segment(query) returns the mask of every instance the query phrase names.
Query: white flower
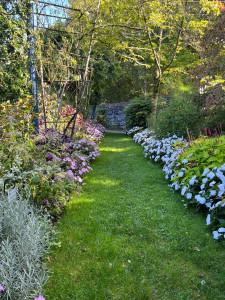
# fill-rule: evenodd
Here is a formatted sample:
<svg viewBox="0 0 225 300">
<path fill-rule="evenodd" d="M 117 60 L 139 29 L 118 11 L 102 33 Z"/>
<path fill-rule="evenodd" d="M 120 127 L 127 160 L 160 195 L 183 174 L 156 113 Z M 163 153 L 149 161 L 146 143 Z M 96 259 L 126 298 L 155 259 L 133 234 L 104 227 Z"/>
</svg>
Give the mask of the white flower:
<svg viewBox="0 0 225 300">
<path fill-rule="evenodd" d="M 203 176 L 207 176 L 205 175 L 211 171 L 209 170 L 211 169 L 208 168 L 204 169 L 204 171 L 202 175 Z"/>
<path fill-rule="evenodd" d="M 186 196 L 187 199 L 192 199 L 192 193 L 187 193 Z"/>
<path fill-rule="evenodd" d="M 201 280 L 201 285 L 203 285 L 207 282 L 205 280 Z"/>
<path fill-rule="evenodd" d="M 207 183 L 208 179 L 209 178 L 203 178 L 202 182 L 205 184 Z"/>
<path fill-rule="evenodd" d="M 212 179 L 216 176 L 215 175 L 211 170 L 211 172 L 207 174 L 207 177 L 211 179 Z"/>
</svg>

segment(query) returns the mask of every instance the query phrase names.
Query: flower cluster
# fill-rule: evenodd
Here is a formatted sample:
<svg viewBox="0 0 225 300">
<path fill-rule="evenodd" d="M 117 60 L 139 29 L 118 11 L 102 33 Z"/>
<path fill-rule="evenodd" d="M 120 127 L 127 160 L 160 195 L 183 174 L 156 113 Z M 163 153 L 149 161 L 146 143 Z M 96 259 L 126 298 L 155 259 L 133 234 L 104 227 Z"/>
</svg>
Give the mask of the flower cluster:
<svg viewBox="0 0 225 300">
<path fill-rule="evenodd" d="M 131 129 L 127 131 L 126 130 L 126 134 L 132 136 L 136 133 L 141 131 L 142 129 L 143 131 L 143 127 L 136 126 Z"/>
<path fill-rule="evenodd" d="M 225 166 L 224 161 L 225 145 L 223 137 L 207 139 L 205 136 L 196 141 L 187 141 L 174 135 L 174 136 L 160 140 L 153 138 L 146 130 L 133 136 L 135 142 L 142 144 L 144 148 L 145 156 L 157 163 L 162 164 L 166 179 L 170 181 L 170 186 L 184 196 L 187 203 L 197 205 L 208 210 L 208 214 L 206 220 L 207 225 L 211 225 L 215 239 L 225 238 Z M 206 152 L 206 147 L 208 147 Z"/>
<path fill-rule="evenodd" d="M 93 141 L 85 139 L 83 139 L 76 142 L 74 143 L 73 148 L 80 153 L 82 153 L 88 156 L 89 159 L 94 159 L 100 155 L 99 149 Z"/>
<path fill-rule="evenodd" d="M 134 141 L 139 144 L 142 144 L 146 139 L 151 137 L 153 135 L 153 131 L 149 130 L 150 129 L 146 129 L 142 131 L 137 133 L 133 136 Z"/>
<path fill-rule="evenodd" d="M 90 163 L 100 155 L 98 144 L 103 136 L 104 127 L 87 122 L 83 122 L 76 134 L 76 138 L 72 139 L 68 136 L 64 136 L 51 128 L 46 131 L 41 130 L 39 135 L 26 140 L 17 138 L 15 143 L 11 142 L 8 146 L 3 144 L 3 151 L 0 157 L 0 178 L 4 179 L 9 178 L 14 179 L 17 185 L 22 190 L 27 187 L 31 189 L 33 197 L 33 201 L 37 204 L 43 207 L 43 212 L 49 215 L 55 221 L 62 213 L 70 198 L 71 192 L 75 192 L 79 193 L 84 185 L 83 180 L 83 175 L 91 170 Z"/>
</svg>

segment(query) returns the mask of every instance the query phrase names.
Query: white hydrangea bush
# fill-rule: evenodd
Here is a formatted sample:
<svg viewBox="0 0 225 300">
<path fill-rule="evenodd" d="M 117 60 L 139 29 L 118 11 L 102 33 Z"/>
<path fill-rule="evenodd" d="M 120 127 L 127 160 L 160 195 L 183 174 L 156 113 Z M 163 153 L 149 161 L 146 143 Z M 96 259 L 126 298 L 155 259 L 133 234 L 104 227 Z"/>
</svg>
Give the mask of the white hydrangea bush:
<svg viewBox="0 0 225 300">
<path fill-rule="evenodd" d="M 17 188 L 9 189 L 8 196 L 0 195 L 0 284 L 2 288 L 1 299 L 32 299 L 43 292 L 43 288 L 49 277 L 44 264 L 43 263 L 43 259 L 46 255 L 49 249 L 50 239 L 50 232 L 49 223 L 46 217 L 40 214 L 30 203 L 27 199 L 22 199 L 18 193 Z"/>
<path fill-rule="evenodd" d="M 126 132 L 127 135 L 132 136 L 136 133 L 142 131 L 143 129 L 143 127 L 136 126 L 131 129 L 127 131 Z"/>
<path fill-rule="evenodd" d="M 134 141 L 142 145 L 144 149 L 145 157 L 163 165 L 163 170 L 165 173 L 165 178 L 170 181 L 170 186 L 175 190 L 180 192 L 182 196 L 184 196 L 187 203 L 195 204 L 202 206 L 208 210 L 208 214 L 206 220 L 206 224 L 212 226 L 214 239 L 220 239 L 225 238 L 225 164 L 219 167 L 209 168 L 205 168 L 203 172 L 199 174 L 196 174 L 189 179 L 186 175 L 188 160 L 192 153 L 185 159 L 181 163 L 176 161 L 190 145 L 185 139 L 177 137 L 176 135 L 160 140 L 152 137 L 153 133 L 148 135 L 145 130 L 134 135 Z"/>
<path fill-rule="evenodd" d="M 146 129 L 142 131 L 137 133 L 133 136 L 134 141 L 139 144 L 143 143 L 146 139 L 151 137 L 154 134 L 152 130 Z"/>
</svg>

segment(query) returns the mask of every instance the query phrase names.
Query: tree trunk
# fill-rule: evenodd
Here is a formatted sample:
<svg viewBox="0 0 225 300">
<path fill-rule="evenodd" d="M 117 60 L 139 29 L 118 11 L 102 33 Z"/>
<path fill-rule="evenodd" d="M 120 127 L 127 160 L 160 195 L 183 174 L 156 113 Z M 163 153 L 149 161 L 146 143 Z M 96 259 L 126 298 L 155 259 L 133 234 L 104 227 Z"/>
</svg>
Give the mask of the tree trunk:
<svg viewBox="0 0 225 300">
<path fill-rule="evenodd" d="M 152 123 L 153 127 L 155 125 L 158 109 L 158 103 L 160 88 L 161 80 L 161 76 L 157 77 L 156 77 L 154 81 L 153 92 L 152 110 L 152 115 L 151 113 L 152 119 Z"/>
</svg>

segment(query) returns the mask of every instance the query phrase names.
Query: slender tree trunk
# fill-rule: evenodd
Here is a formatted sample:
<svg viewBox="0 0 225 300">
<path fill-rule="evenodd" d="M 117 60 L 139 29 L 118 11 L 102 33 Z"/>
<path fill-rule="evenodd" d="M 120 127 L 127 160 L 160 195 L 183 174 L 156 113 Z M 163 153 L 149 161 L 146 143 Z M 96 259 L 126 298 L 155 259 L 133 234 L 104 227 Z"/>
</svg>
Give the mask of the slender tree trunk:
<svg viewBox="0 0 225 300">
<path fill-rule="evenodd" d="M 152 105 L 153 103 L 152 112 L 152 119 L 154 125 L 156 120 L 158 109 L 158 103 L 160 88 L 161 81 L 161 77 L 159 77 L 155 79 L 153 90 L 153 100 Z"/>
</svg>

